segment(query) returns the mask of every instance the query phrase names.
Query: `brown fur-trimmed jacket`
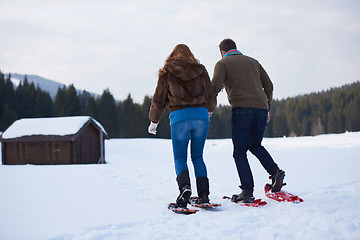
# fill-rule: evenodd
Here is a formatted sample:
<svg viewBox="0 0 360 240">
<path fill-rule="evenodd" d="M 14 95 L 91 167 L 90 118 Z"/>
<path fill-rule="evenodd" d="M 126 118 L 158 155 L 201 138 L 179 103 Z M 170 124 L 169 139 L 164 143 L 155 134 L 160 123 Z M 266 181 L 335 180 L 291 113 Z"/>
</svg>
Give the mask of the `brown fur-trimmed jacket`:
<svg viewBox="0 0 360 240">
<path fill-rule="evenodd" d="M 195 107 L 206 107 L 209 112 L 213 112 L 216 106 L 216 96 L 213 91 L 208 73 L 204 66 L 198 63 L 175 60 L 167 64 L 167 66 L 164 70 L 160 70 L 156 89 L 152 99 L 149 115 L 150 120 L 155 123 L 159 122 L 163 114 L 166 105 L 170 111 L 170 112 L 184 108 Z"/>
</svg>

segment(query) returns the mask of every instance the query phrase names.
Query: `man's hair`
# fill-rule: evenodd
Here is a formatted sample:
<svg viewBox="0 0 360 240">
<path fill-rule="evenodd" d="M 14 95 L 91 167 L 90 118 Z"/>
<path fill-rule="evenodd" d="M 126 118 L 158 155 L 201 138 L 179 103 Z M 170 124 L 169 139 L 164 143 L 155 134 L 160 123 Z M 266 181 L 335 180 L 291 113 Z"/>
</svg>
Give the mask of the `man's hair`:
<svg viewBox="0 0 360 240">
<path fill-rule="evenodd" d="M 224 40 L 220 42 L 219 47 L 221 51 L 225 51 L 226 52 L 232 49 L 237 49 L 236 44 L 232 39 L 224 39 Z"/>
</svg>

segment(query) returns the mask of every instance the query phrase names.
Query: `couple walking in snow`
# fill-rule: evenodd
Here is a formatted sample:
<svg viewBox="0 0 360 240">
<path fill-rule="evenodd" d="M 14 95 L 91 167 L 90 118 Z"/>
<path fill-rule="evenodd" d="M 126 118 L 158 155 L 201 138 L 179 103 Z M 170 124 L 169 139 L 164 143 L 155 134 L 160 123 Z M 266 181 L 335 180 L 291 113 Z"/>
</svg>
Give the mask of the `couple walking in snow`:
<svg viewBox="0 0 360 240">
<path fill-rule="evenodd" d="M 267 123 L 270 119 L 269 111 L 271 106 L 273 87 L 272 82 L 263 68 L 257 60 L 244 55 L 238 50 L 234 41 L 230 39 L 224 39 L 219 46 L 222 59 L 216 63 L 212 81 L 210 79 L 207 70 L 194 56 L 189 47 L 183 44 L 178 44 L 167 58 L 163 67 L 159 71 L 159 76 L 156 89 L 152 99 L 149 116 L 151 121 L 148 131 L 152 134 L 156 134 L 156 128 L 167 106 L 170 114 L 171 135 L 176 175 L 176 179 L 180 193 L 176 200 L 176 206 L 186 208 L 191 194 L 191 186 L 187 162 L 187 150 L 190 141 L 191 159 L 194 167 L 198 197 L 198 203 L 209 203 L 209 181 L 203 157 L 203 151 L 209 127 L 209 119 L 216 106 L 216 96 L 224 86 L 232 109 L 231 130 L 232 128 L 233 154 L 241 184 L 242 193 L 233 195 L 232 202 L 253 202 L 254 181 L 247 157 L 247 150 L 257 157 L 264 168 L 272 176 L 273 184 L 272 192 L 280 191 L 285 173 L 279 168 L 265 148 L 261 144 Z"/>
</svg>

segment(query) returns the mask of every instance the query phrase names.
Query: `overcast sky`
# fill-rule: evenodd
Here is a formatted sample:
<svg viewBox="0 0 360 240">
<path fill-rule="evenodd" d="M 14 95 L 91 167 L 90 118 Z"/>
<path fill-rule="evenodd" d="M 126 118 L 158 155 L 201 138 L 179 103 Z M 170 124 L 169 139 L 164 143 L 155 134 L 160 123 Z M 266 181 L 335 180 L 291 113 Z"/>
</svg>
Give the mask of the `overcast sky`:
<svg viewBox="0 0 360 240">
<path fill-rule="evenodd" d="M 215 63 L 221 58 L 218 47 L 219 42 L 225 38 L 232 38 L 243 53 L 257 59 L 267 71 L 274 84 L 274 97 L 278 99 L 327 89 L 360 80 L 360 0 L 308 0 L 294 1 L 284 0 L 278 1 L 258 0 L 254 1 L 232 0 L 184 0 L 180 1 L 162 0 L 66 0 L 58 1 L 22 0 L 0 0 L 0 71 L 24 74 L 33 74 L 66 84 L 74 84 L 76 88 L 99 93 L 108 88 L 117 100 L 124 100 L 130 92 L 136 102 L 141 103 L 145 95 L 152 95 L 156 86 L 158 69 L 162 67 L 165 59 L 177 44 L 184 43 L 188 45 L 200 62 L 206 66 L 211 79 Z M 219 98 L 220 103 L 227 103 L 225 91 Z"/>
</svg>

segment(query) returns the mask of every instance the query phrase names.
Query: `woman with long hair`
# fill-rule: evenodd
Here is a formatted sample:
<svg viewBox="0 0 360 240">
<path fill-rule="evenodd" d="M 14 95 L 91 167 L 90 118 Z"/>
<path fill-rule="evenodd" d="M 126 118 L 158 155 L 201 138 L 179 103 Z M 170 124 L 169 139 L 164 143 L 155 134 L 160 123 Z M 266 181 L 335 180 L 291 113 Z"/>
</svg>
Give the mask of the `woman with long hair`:
<svg viewBox="0 0 360 240">
<path fill-rule="evenodd" d="M 186 208 L 191 194 L 191 187 L 189 173 L 187 163 L 187 151 L 190 140 L 190 149 L 192 163 L 194 167 L 198 197 L 198 203 L 209 203 L 209 183 L 206 166 L 203 157 L 203 151 L 209 127 L 209 117 L 216 107 L 216 98 L 213 92 L 208 73 L 206 69 L 194 56 L 189 47 L 184 44 L 179 44 L 173 50 L 170 55 L 166 58 L 164 66 L 159 71 L 159 75 L 156 89 L 152 99 L 149 115 L 151 122 L 148 129 L 149 133 L 156 135 L 156 129 L 166 107 L 168 107 L 170 114 L 171 135 L 172 141 L 176 178 L 180 193 L 176 200 L 176 207 L 181 207 Z"/>
</svg>

